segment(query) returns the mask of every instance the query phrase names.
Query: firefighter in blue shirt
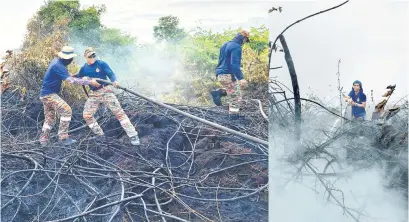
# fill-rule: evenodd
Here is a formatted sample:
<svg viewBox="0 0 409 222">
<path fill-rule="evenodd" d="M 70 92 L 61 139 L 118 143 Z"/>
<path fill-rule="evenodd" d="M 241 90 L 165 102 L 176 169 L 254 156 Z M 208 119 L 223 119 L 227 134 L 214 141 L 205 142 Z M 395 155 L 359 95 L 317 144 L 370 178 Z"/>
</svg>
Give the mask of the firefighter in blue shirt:
<svg viewBox="0 0 409 222">
<path fill-rule="evenodd" d="M 122 108 L 111 86 L 106 83 L 101 83 L 101 86 L 97 87 L 90 86 L 91 92 L 84 106 L 83 117 L 90 128 L 97 138 L 104 140 L 105 138 L 103 130 L 95 120 L 94 115 L 98 109 L 100 104 L 105 104 L 112 112 L 123 128 L 130 139 L 132 145 L 140 145 L 140 141 L 138 135 L 138 133 L 125 112 Z M 114 87 L 118 87 L 116 76 L 107 63 L 96 58 L 96 53 L 92 47 L 88 47 L 84 52 L 84 56 L 87 62 L 82 66 L 80 70 L 74 77 L 97 78 L 107 80 L 107 76 L 112 81 Z"/>
<path fill-rule="evenodd" d="M 220 50 L 219 61 L 216 70 L 216 77 L 218 82 L 222 85 L 223 89 L 217 89 L 212 91 L 211 94 L 213 98 L 213 102 L 218 106 L 222 105 L 221 101 L 221 97 L 226 96 L 226 100 L 229 105 L 229 113 L 237 113 L 239 110 L 239 104 L 242 98 L 242 89 L 247 86 L 247 83 L 243 76 L 241 69 L 242 47 L 246 42 L 250 42 L 249 38 L 249 34 L 246 30 L 242 30 L 230 41 L 224 43 Z"/>
<path fill-rule="evenodd" d="M 60 142 L 64 145 L 70 145 L 76 143 L 77 141 L 70 138 L 68 134 L 69 125 L 71 120 L 72 110 L 70 106 L 58 95 L 61 92 L 62 80 L 73 84 L 86 85 L 90 85 L 97 87 L 101 85 L 95 80 L 89 80 L 73 78 L 68 71 L 67 67 L 73 60 L 73 58 L 77 56 L 74 52 L 74 48 L 65 45 L 58 54 L 58 58 L 54 58 L 51 62 L 44 76 L 40 94 L 40 98 L 44 107 L 44 114 L 45 118 L 40 139 L 40 144 L 44 146 L 48 144 L 50 132 L 56 121 L 56 114 L 60 115 L 60 121 L 58 133 Z"/>
<path fill-rule="evenodd" d="M 346 102 L 352 106 L 352 119 L 361 120 L 361 121 L 365 119 L 366 113 L 365 109 L 366 105 L 366 96 L 363 91 L 362 84 L 360 81 L 357 80 L 353 82 L 353 86 L 352 89 L 346 98 Z"/>
</svg>

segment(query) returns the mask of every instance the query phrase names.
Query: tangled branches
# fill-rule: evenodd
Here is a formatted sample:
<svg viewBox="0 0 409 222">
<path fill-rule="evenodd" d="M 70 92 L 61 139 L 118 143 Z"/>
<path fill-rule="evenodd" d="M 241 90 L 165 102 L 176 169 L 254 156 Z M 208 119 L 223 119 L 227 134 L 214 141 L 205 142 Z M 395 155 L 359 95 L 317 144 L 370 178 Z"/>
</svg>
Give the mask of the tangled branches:
<svg viewBox="0 0 409 222">
<path fill-rule="evenodd" d="M 1 156 L 2 178 L 1 182 L 2 206 L 2 220 L 7 221 L 224 221 L 252 221 L 267 220 L 267 147 L 251 143 L 157 107 L 137 98 L 122 94 L 120 98 L 126 113 L 137 127 L 141 140 L 141 146 L 136 148 L 131 146 L 119 123 L 108 110 L 102 109 L 98 112 L 101 125 L 110 141 L 104 142 L 89 139 L 89 129 L 85 127 L 82 118 L 82 104 L 73 104 L 73 119 L 71 123 L 71 136 L 81 141 L 76 146 L 68 147 L 61 146 L 55 143 L 43 149 L 33 141 L 37 139 L 43 120 L 42 103 L 32 95 L 24 102 L 16 101 L 15 96 L 8 94 L 2 98 L 2 151 Z M 184 106 L 178 106 L 177 108 L 236 130 L 265 139 L 267 135 L 266 123 L 261 114 L 244 116 L 233 121 L 224 111 Z M 256 103 L 249 103 L 251 111 L 256 114 L 259 108 Z"/>
<path fill-rule="evenodd" d="M 303 99 L 302 126 L 302 144 L 292 143 L 293 123 L 293 106 L 292 98 L 287 98 L 283 90 L 284 86 L 278 82 L 273 82 L 270 87 L 273 94 L 271 98 L 270 117 L 276 117 L 275 125 L 271 130 L 269 141 L 273 141 L 273 149 L 284 149 L 282 155 L 275 157 L 281 166 L 281 171 L 293 173 L 286 184 L 295 179 L 304 185 L 310 187 L 318 194 L 323 192 L 329 202 L 341 207 L 345 215 L 354 221 L 369 220 L 375 219 L 379 215 L 373 215 L 365 210 L 354 206 L 362 204 L 356 199 L 351 202 L 350 198 L 355 198 L 350 189 L 348 195 L 343 188 L 351 189 L 339 181 L 348 181 L 354 175 L 361 175 L 368 172 L 375 172 L 380 174 L 383 188 L 400 194 L 401 200 L 406 200 L 408 192 L 408 155 L 407 151 L 408 141 L 407 135 L 408 125 L 408 111 L 406 99 L 400 99 L 400 109 L 385 121 L 366 121 L 360 122 L 348 121 L 340 121 L 345 118 L 336 113 L 337 108 L 328 108 L 319 103 L 309 99 Z M 284 98 L 279 100 L 277 94 Z M 282 170 L 287 167 L 291 169 Z M 287 123 L 283 124 L 282 119 Z"/>
</svg>

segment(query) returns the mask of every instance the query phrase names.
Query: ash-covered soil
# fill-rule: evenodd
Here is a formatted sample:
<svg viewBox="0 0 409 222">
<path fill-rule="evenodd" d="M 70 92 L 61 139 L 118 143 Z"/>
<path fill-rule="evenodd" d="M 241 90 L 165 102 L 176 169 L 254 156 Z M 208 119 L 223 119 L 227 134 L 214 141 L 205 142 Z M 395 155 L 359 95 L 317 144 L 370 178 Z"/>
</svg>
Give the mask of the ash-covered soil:
<svg viewBox="0 0 409 222">
<path fill-rule="evenodd" d="M 49 146 L 41 148 L 37 142 L 44 118 L 42 104 L 37 94 L 28 94 L 25 101 L 20 101 L 17 93 L 7 92 L 2 98 L 2 116 L 1 139 L 2 143 L 1 164 L 1 221 L 178 221 L 268 221 L 267 216 L 268 148 L 216 129 L 129 95 L 120 95 L 119 97 L 125 111 L 136 126 L 141 139 L 141 145 L 137 147 L 131 145 L 128 138 L 111 112 L 102 105 L 96 116 L 108 139 L 107 141 L 96 141 L 89 139 L 91 134 L 82 117 L 83 102 L 69 103 L 74 111 L 70 127 L 72 137 L 80 142 L 70 147 L 59 145 L 55 137 Z M 174 106 L 184 111 L 235 130 L 266 140 L 268 136 L 267 123 L 261 115 L 257 103 L 245 103 L 245 112 L 238 117 L 229 115 L 225 110 L 218 108 L 199 108 L 184 106 Z M 58 122 L 52 131 L 55 136 L 58 126 Z"/>
</svg>

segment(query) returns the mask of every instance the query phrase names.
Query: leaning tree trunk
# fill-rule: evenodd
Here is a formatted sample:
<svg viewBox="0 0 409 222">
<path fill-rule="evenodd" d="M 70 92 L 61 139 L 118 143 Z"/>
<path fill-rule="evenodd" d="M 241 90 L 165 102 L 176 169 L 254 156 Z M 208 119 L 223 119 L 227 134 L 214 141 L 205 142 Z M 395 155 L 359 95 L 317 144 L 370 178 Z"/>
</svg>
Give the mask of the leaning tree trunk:
<svg viewBox="0 0 409 222">
<path fill-rule="evenodd" d="M 300 142 L 300 136 L 301 132 L 300 128 L 301 122 L 301 102 L 300 98 L 299 87 L 296 73 L 293 61 L 288 47 L 284 37 L 283 35 L 280 35 L 279 38 L 283 48 L 285 54 L 285 58 L 289 71 L 291 77 L 293 90 L 294 94 L 295 112 L 295 139 Z"/>
</svg>

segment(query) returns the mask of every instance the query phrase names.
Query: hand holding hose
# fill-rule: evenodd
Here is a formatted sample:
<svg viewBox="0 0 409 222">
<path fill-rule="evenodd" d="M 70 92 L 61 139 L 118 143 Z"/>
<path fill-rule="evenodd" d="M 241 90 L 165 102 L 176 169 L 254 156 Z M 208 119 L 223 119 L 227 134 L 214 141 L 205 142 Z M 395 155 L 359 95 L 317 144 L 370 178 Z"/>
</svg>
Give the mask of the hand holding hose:
<svg viewBox="0 0 409 222">
<path fill-rule="evenodd" d="M 97 79 L 93 79 L 92 77 L 92 79 L 88 77 L 83 77 L 83 79 L 87 79 L 92 81 L 91 82 L 90 84 L 95 87 L 99 87 L 100 85 L 100 83 L 98 83 Z"/>
<path fill-rule="evenodd" d="M 118 88 L 119 84 L 117 81 L 113 82 L 112 85 L 116 88 Z"/>
<path fill-rule="evenodd" d="M 99 87 L 101 85 L 96 81 L 98 80 L 92 79 L 91 80 L 91 85 L 95 87 Z"/>
</svg>

